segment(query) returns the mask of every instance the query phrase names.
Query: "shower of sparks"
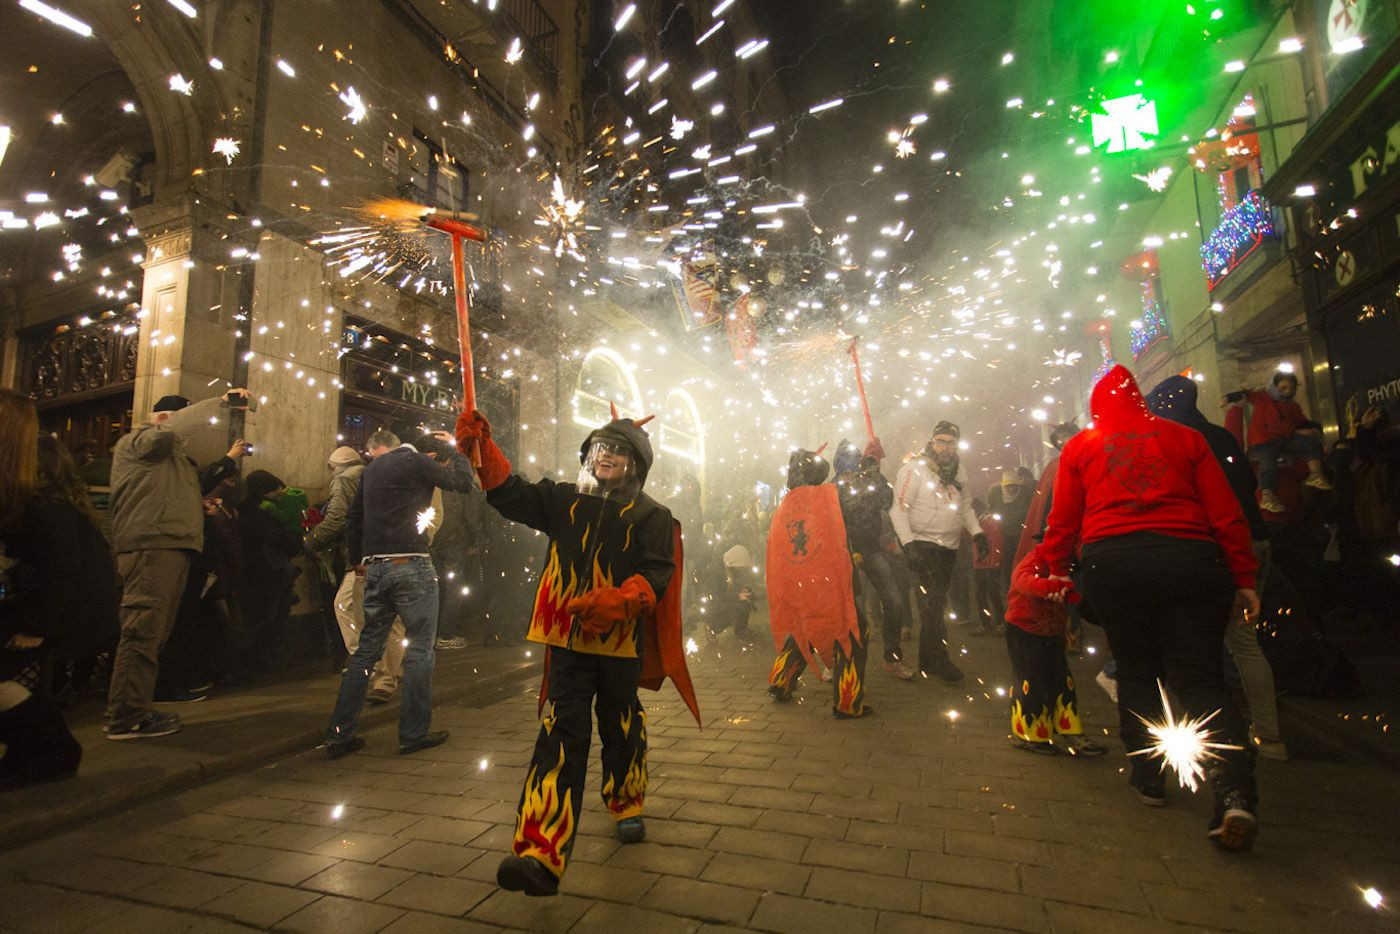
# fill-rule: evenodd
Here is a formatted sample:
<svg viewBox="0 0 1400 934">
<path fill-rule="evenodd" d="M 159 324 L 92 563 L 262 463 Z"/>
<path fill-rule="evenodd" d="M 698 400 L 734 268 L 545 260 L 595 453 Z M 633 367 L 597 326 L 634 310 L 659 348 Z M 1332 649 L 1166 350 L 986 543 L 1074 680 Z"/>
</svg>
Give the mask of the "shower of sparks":
<svg viewBox="0 0 1400 934">
<path fill-rule="evenodd" d="M 193 91 L 194 82 L 177 73 L 170 76 L 169 81 L 169 87 L 172 91 L 183 94 L 187 96 L 191 96 Z"/>
<path fill-rule="evenodd" d="M 359 123 L 366 117 L 368 108 L 354 87 L 350 86 L 339 95 L 339 99 L 348 109 L 344 118 L 355 124 Z"/>
<path fill-rule="evenodd" d="M 691 655 L 696 653 L 700 650 L 698 644 L 694 638 L 688 638 L 685 647 L 685 655 Z"/>
<path fill-rule="evenodd" d="M 226 160 L 227 164 L 231 164 L 234 159 L 241 151 L 239 141 L 229 137 L 220 137 L 215 139 L 212 150 L 213 153 L 224 156 Z"/>
<path fill-rule="evenodd" d="M 338 267 L 339 277 L 353 281 L 365 279 L 382 280 L 396 273 L 401 275 L 396 281 L 401 288 L 413 288 L 417 293 L 429 289 L 437 292 L 443 288 L 440 281 L 427 279 L 422 273 L 436 262 L 436 257 L 425 245 L 422 237 L 407 234 L 391 226 L 366 226 L 346 228 L 312 239 L 309 244 L 323 247 L 331 266 Z"/>
<path fill-rule="evenodd" d="M 1058 366 L 1073 366 L 1077 364 L 1082 357 L 1082 353 L 1075 351 L 1069 351 L 1062 349 L 1055 349 L 1054 356 L 1050 361 L 1047 361 L 1047 365 Z"/>
<path fill-rule="evenodd" d="M 518 37 L 513 39 L 505 55 L 505 61 L 509 64 L 515 64 L 519 62 L 523 56 L 523 46 L 521 41 Z"/>
<path fill-rule="evenodd" d="M 1164 685 L 1157 680 L 1163 709 L 1163 720 L 1155 721 L 1134 713 L 1153 738 L 1153 743 L 1145 748 L 1128 753 L 1162 759 L 1162 771 L 1169 767 L 1176 773 L 1180 786 L 1194 792 L 1205 777 L 1205 764 L 1210 760 L 1221 760 L 1216 750 L 1241 750 L 1241 746 L 1213 742 L 1210 737 L 1213 733 L 1204 727 L 1220 713 L 1218 709 L 1205 716 L 1178 720 L 1173 713 Z"/>
<path fill-rule="evenodd" d="M 1370 908 L 1378 910 L 1383 907 L 1384 902 L 1383 894 L 1373 887 L 1368 887 L 1361 890 L 1362 898 Z"/>
<path fill-rule="evenodd" d="M 542 223 L 551 229 L 551 237 L 554 241 L 554 254 L 557 258 L 566 252 L 583 262 L 578 235 L 578 223 L 582 215 L 584 204 L 582 200 L 571 199 L 566 195 L 561 178 L 557 174 L 553 181 L 551 191 L 551 200 L 543 205 Z"/>
<path fill-rule="evenodd" d="M 417 515 L 417 531 L 421 534 L 426 532 L 433 524 L 437 517 L 436 509 L 431 505 Z"/>
<path fill-rule="evenodd" d="M 1143 175 L 1134 174 L 1133 178 L 1143 182 L 1152 192 L 1161 192 L 1165 190 L 1173 174 L 1173 169 L 1167 165 L 1153 170 Z"/>
</svg>

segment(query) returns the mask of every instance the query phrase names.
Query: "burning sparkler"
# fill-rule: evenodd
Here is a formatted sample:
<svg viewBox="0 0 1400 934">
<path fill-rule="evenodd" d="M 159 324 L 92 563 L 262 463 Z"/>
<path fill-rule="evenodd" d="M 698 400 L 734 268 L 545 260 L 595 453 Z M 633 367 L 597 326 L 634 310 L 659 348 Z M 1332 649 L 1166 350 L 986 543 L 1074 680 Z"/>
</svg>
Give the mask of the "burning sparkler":
<svg viewBox="0 0 1400 934">
<path fill-rule="evenodd" d="M 1145 748 L 1133 751 L 1128 755 L 1144 755 L 1150 758 L 1161 757 L 1163 771 L 1169 767 L 1176 773 L 1181 786 L 1194 792 L 1205 777 L 1205 764 L 1210 760 L 1222 760 L 1216 750 L 1241 750 L 1241 746 L 1211 741 L 1212 732 L 1204 727 L 1221 712 L 1217 710 L 1201 717 L 1177 719 L 1171 707 L 1165 688 L 1159 678 L 1158 683 L 1164 718 L 1159 722 L 1133 713 L 1146 728 L 1155 742 Z"/>
<path fill-rule="evenodd" d="M 568 198 L 564 190 L 561 178 L 555 175 L 551 190 L 552 200 L 543 204 L 542 222 L 551 228 L 551 235 L 555 242 L 554 255 L 559 258 L 566 251 L 582 262 L 578 232 L 578 222 L 582 215 L 584 205 L 583 201 Z"/>
<path fill-rule="evenodd" d="M 227 163 L 231 165 L 234 158 L 240 153 L 241 149 L 240 141 L 234 139 L 229 137 L 220 137 L 215 139 L 212 150 L 214 154 L 223 155 L 226 159 Z"/>
<path fill-rule="evenodd" d="M 417 531 L 421 534 L 426 532 L 434 523 L 437 517 L 436 509 L 432 506 L 429 506 L 417 515 Z"/>
</svg>

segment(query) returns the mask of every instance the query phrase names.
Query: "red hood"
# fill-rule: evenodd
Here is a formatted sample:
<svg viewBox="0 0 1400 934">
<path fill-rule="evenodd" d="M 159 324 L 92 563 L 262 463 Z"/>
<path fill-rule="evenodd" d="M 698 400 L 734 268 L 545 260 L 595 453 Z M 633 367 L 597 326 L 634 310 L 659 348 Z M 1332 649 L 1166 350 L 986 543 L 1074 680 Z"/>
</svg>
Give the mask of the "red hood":
<svg viewBox="0 0 1400 934">
<path fill-rule="evenodd" d="M 1091 415 L 1097 428 L 1111 433 L 1132 426 L 1139 425 L 1152 419 L 1140 390 L 1131 372 L 1121 365 L 1115 365 L 1095 386 L 1092 392 L 1090 406 Z"/>
</svg>

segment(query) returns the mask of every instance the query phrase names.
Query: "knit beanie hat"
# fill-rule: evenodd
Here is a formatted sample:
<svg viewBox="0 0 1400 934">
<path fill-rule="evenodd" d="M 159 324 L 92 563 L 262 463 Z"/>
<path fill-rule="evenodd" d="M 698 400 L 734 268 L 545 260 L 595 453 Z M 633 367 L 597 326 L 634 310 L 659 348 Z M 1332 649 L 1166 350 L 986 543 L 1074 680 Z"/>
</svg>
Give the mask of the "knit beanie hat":
<svg viewBox="0 0 1400 934">
<path fill-rule="evenodd" d="M 363 463 L 360 455 L 354 448 L 343 445 L 336 448 L 328 458 L 327 463 L 332 468 L 344 467 Z"/>
<path fill-rule="evenodd" d="M 285 486 L 282 480 L 267 470 L 255 470 L 246 477 L 245 484 L 248 501 L 257 501 L 267 494 Z"/>
<path fill-rule="evenodd" d="M 946 435 L 952 436 L 956 440 L 960 440 L 960 430 L 958 426 L 950 421 L 946 420 L 941 420 L 935 426 L 931 436 Z"/>
</svg>

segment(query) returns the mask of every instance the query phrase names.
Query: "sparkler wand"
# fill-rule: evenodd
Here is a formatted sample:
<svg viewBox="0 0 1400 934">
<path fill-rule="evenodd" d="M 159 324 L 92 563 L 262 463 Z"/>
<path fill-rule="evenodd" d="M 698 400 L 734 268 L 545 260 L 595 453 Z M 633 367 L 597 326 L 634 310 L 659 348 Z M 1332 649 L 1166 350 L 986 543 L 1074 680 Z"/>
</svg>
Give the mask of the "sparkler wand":
<svg viewBox="0 0 1400 934">
<path fill-rule="evenodd" d="M 852 337 L 848 351 L 853 361 L 856 381 L 863 410 L 864 418 L 867 430 L 867 441 L 873 441 L 876 437 L 873 429 L 873 425 L 857 352 L 858 337 Z"/>
<path fill-rule="evenodd" d="M 454 296 L 456 305 L 460 361 L 463 384 L 463 412 L 472 412 L 476 407 L 473 359 L 470 338 L 470 319 L 471 297 L 466 284 L 463 239 L 485 244 L 488 236 L 483 229 L 468 222 L 465 215 L 451 212 L 441 212 L 434 208 L 398 199 L 378 199 L 367 203 L 362 210 L 363 214 L 380 223 L 387 222 L 400 230 L 427 227 L 449 235 L 451 239 Z M 474 466 L 480 466 L 480 456 L 474 446 L 470 456 Z"/>
</svg>

